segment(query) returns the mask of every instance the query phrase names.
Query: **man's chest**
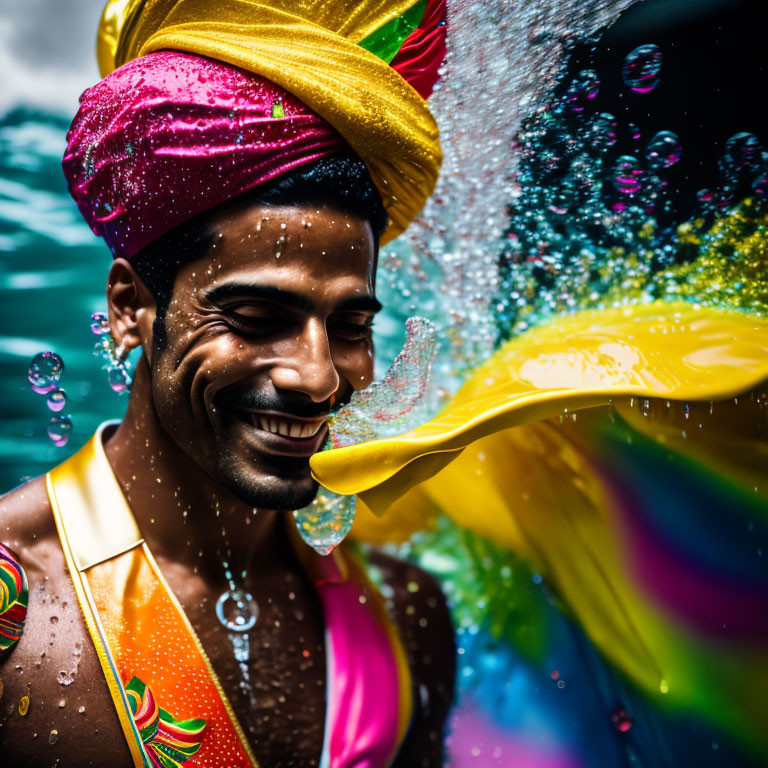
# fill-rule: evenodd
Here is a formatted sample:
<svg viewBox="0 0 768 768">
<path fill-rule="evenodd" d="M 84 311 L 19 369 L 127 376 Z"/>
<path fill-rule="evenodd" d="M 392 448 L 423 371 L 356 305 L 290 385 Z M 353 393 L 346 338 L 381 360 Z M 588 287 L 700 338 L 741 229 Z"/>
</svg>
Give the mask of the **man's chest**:
<svg viewBox="0 0 768 768">
<path fill-rule="evenodd" d="M 225 627 L 217 616 L 216 605 L 222 593 L 191 574 L 169 573 L 169 584 L 177 595 L 246 736 L 259 763 L 271 766 L 316 766 L 319 762 L 323 744 L 326 703 L 327 672 L 322 608 L 313 589 L 301 573 L 268 574 L 250 588 L 258 608 L 256 623 L 245 632 L 235 632 Z"/>
</svg>

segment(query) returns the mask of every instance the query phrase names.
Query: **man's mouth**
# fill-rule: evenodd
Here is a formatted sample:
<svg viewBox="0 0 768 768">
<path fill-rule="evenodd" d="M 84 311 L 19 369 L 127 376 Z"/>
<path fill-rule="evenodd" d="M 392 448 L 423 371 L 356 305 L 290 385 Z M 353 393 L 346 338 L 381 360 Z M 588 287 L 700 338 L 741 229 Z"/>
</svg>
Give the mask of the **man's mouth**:
<svg viewBox="0 0 768 768">
<path fill-rule="evenodd" d="M 256 413 L 251 413 L 253 425 L 258 429 L 292 439 L 306 439 L 314 437 L 325 424 L 325 419 L 307 421 L 279 416 Z"/>
<path fill-rule="evenodd" d="M 327 436 L 326 416 L 310 418 L 301 418 L 278 412 L 252 411 L 244 408 L 235 408 L 242 420 L 255 429 L 251 433 L 258 441 L 259 449 L 268 453 L 300 457 L 304 456 L 308 457 L 320 450 Z"/>
</svg>

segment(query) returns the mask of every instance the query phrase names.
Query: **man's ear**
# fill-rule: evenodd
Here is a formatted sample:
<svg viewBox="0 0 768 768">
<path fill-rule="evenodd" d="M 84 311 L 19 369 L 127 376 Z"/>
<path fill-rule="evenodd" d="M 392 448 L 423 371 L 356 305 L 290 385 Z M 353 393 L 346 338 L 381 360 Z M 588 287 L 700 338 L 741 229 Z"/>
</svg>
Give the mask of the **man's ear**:
<svg viewBox="0 0 768 768">
<path fill-rule="evenodd" d="M 117 346 L 121 346 L 127 351 L 141 347 L 151 365 L 153 330 L 153 324 L 156 314 L 156 302 L 153 295 L 128 261 L 119 257 L 113 263 L 108 276 L 107 291 L 108 314 L 111 332 Z"/>
</svg>

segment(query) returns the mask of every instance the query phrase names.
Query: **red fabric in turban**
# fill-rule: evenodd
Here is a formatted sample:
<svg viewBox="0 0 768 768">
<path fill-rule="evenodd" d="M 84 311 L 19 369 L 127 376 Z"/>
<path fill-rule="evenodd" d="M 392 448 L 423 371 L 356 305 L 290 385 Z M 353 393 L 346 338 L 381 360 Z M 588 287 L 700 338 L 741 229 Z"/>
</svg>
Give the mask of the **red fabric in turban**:
<svg viewBox="0 0 768 768">
<path fill-rule="evenodd" d="M 348 147 L 339 134 L 324 120 L 276 84 L 228 64 L 187 53 L 159 51 L 128 62 L 83 94 L 81 105 L 68 134 L 68 147 L 62 163 L 72 196 L 95 234 L 102 236 L 115 257 L 131 257 L 156 238 L 198 214 L 289 171 Z"/>
</svg>

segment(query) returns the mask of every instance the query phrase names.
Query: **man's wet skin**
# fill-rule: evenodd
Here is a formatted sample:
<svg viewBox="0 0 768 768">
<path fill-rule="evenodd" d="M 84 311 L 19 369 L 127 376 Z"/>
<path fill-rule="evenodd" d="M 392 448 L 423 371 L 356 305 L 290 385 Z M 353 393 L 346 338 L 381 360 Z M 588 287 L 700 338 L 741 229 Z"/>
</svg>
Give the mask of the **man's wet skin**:
<svg viewBox="0 0 768 768">
<path fill-rule="evenodd" d="M 143 349 L 125 419 L 105 444 L 107 455 L 148 544 L 203 643 L 263 766 L 315 766 L 322 748 L 326 674 L 322 615 L 314 590 L 299 567 L 286 536 L 283 511 L 308 504 L 317 489 L 309 470 L 309 456 L 323 445 L 329 409 L 372 381 L 373 357 L 370 326 L 378 305 L 374 294 L 375 250 L 368 222 L 328 209 L 251 207 L 224 211 L 215 222 L 218 233 L 206 257 L 180 268 L 165 322 L 167 342 L 161 347 L 153 344 L 154 298 L 126 261 L 116 261 L 110 274 L 109 306 L 111 327 L 118 343 Z M 130 756 L 67 574 L 43 485 L 39 480 L 6 496 L 0 507 L 0 538 L 19 552 L 32 584 L 28 625 L 19 646 L 0 668 L 5 690 L 0 705 L 0 749 L 10 765 L 131 765 Z M 393 590 L 394 614 L 403 634 L 417 688 L 416 718 L 398 765 L 439 765 L 442 721 L 452 696 L 453 647 L 450 621 L 437 586 L 421 572 L 380 555 L 376 558 Z M 257 707 L 240 687 L 241 678 L 227 634 L 215 618 L 214 604 L 227 587 L 222 560 L 226 560 L 235 572 L 247 571 L 245 586 L 260 606 L 259 621 L 251 633 L 251 677 Z M 30 695 L 30 714 L 21 718 L 16 708 L 22 695 Z M 73 683 L 61 685 L 58 673 L 77 667 Z"/>
</svg>

